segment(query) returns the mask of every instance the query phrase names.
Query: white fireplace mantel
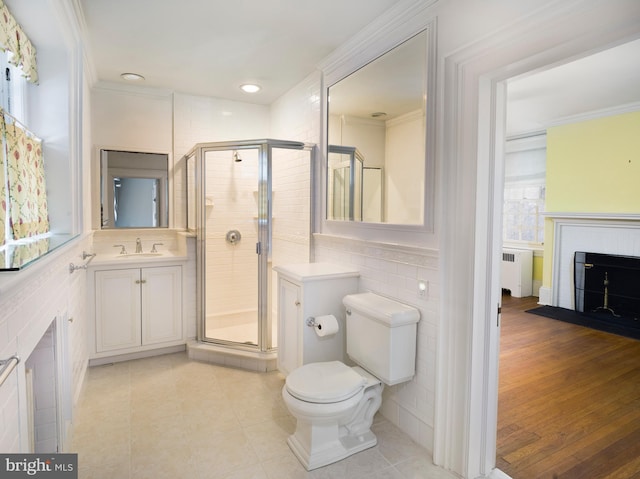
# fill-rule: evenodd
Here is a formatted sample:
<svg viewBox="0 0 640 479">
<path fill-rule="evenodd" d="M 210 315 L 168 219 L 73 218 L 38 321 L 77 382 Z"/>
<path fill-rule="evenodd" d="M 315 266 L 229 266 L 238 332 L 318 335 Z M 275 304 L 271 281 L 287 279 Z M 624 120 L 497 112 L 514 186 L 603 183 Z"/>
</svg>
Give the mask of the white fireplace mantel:
<svg viewBox="0 0 640 479">
<path fill-rule="evenodd" d="M 572 219 L 595 220 L 618 221 L 640 221 L 640 214 L 634 213 L 595 213 L 573 212 L 545 212 L 541 214 L 546 218 L 557 219 Z"/>
<path fill-rule="evenodd" d="M 573 268 L 574 252 L 579 251 L 630 256 L 640 256 L 640 215 L 636 214 L 573 213 L 546 213 L 545 216 L 552 219 L 554 224 L 551 299 L 551 305 L 569 309 L 575 309 L 574 298 L 574 273 Z"/>
</svg>

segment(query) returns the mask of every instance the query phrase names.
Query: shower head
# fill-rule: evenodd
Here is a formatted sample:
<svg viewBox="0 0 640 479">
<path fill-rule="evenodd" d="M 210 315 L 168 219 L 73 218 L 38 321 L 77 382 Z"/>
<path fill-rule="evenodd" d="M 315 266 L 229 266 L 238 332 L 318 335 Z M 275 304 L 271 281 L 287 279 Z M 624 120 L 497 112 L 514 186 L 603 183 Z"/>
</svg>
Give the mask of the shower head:
<svg viewBox="0 0 640 479">
<path fill-rule="evenodd" d="M 241 162 L 242 160 L 242 159 L 239 155 L 237 151 L 238 150 L 234 150 L 232 156 L 232 158 L 234 162 Z"/>
</svg>

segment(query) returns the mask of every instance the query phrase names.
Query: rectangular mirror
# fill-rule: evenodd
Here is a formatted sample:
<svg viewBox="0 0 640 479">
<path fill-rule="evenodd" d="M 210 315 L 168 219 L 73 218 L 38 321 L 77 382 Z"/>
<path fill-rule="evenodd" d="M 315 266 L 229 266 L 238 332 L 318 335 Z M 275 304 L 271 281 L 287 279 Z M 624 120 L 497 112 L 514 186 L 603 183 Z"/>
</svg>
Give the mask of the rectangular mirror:
<svg viewBox="0 0 640 479">
<path fill-rule="evenodd" d="M 328 92 L 328 110 L 327 219 L 361 222 L 421 225 L 425 223 L 426 144 L 426 113 L 428 42 L 427 31 L 423 31 L 372 61 L 329 87 Z M 354 152 L 350 159 L 348 151 Z"/>
<path fill-rule="evenodd" d="M 168 154 L 149 153 L 112 150 L 100 150 L 101 166 L 101 225 L 103 229 L 118 228 L 155 228 L 168 227 Z"/>
</svg>

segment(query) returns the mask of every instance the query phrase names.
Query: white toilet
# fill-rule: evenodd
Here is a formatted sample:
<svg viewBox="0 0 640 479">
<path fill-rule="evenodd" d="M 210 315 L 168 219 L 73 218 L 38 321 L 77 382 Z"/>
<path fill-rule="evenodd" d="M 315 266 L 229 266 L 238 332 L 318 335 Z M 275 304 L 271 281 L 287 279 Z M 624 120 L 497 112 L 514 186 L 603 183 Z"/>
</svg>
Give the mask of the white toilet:
<svg viewBox="0 0 640 479">
<path fill-rule="evenodd" d="M 282 392 L 284 400 L 290 412 L 297 420 L 296 431 L 288 440 L 288 445 L 308 471 L 340 460 L 375 445 L 377 440 L 370 428 L 375 414 L 381 405 L 383 384 L 394 385 L 411 379 L 415 372 L 416 334 L 419 313 L 417 309 L 372 293 L 346 295 L 342 301 L 346 308 L 346 355 L 359 366 L 350 367 L 338 360 L 305 364 L 295 369 L 288 375 Z"/>
</svg>

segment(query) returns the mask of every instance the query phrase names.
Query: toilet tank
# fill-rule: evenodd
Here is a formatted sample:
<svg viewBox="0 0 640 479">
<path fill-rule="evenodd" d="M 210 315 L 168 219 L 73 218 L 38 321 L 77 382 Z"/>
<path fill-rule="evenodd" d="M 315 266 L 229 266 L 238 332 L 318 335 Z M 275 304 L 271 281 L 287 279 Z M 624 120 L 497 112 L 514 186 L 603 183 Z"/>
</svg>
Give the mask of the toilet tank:
<svg viewBox="0 0 640 479">
<path fill-rule="evenodd" d="M 373 293 L 349 294 L 342 299 L 346 309 L 347 354 L 352 360 L 389 386 L 410 380 L 415 375 L 416 343 L 417 324 L 420 318 L 420 312 L 415 308 Z"/>
</svg>

